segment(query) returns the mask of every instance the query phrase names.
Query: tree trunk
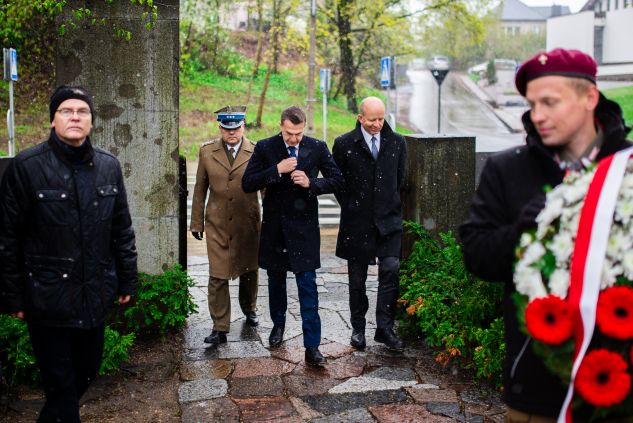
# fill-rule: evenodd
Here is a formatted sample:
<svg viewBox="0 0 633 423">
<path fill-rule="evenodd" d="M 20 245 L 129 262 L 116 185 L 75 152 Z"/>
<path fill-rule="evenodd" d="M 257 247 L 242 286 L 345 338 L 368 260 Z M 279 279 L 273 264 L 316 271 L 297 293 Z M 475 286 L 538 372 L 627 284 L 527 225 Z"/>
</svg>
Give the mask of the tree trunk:
<svg viewBox="0 0 633 423">
<path fill-rule="evenodd" d="M 212 41 L 213 47 L 211 59 L 211 66 L 213 70 L 220 71 L 216 67 L 217 56 L 219 45 L 220 17 L 220 0 L 215 0 L 215 8 L 216 14 L 214 18 L 215 22 L 213 39 Z"/>
<path fill-rule="evenodd" d="M 353 0 L 341 0 L 337 6 L 337 10 L 338 20 L 337 18 L 338 36 L 341 65 L 341 83 L 343 91 L 347 98 L 347 109 L 356 114 L 358 111 L 356 96 L 355 78 L 356 74 L 355 70 L 353 53 L 351 43 L 351 23 L 350 10 Z"/>
<path fill-rule="evenodd" d="M 245 104 L 249 104 L 251 98 L 253 82 L 258 76 L 259 69 L 261 62 L 262 56 L 263 34 L 263 0 L 257 0 L 257 12 L 258 26 L 257 30 L 258 32 L 258 39 L 257 44 L 255 64 L 250 78 L 249 83 Z"/>
<path fill-rule="evenodd" d="M 262 127 L 262 120 L 263 110 L 267 89 L 269 84 L 272 67 L 269 62 L 263 84 L 262 90 L 260 95 L 257 114 L 256 118 L 256 122 L 255 126 L 259 128 Z"/>
</svg>

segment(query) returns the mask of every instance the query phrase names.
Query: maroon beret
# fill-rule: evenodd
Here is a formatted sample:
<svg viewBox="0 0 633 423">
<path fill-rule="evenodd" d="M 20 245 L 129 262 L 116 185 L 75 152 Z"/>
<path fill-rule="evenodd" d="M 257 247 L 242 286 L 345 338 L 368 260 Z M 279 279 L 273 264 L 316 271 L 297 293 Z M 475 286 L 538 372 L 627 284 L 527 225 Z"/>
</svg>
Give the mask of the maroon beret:
<svg viewBox="0 0 633 423">
<path fill-rule="evenodd" d="M 517 71 L 515 78 L 515 84 L 520 94 L 525 96 L 528 82 L 543 76 L 554 75 L 583 78 L 595 83 L 597 71 L 597 65 L 594 59 L 590 56 L 578 50 L 570 50 L 557 48 L 548 52 L 540 52 L 522 64 Z"/>
</svg>

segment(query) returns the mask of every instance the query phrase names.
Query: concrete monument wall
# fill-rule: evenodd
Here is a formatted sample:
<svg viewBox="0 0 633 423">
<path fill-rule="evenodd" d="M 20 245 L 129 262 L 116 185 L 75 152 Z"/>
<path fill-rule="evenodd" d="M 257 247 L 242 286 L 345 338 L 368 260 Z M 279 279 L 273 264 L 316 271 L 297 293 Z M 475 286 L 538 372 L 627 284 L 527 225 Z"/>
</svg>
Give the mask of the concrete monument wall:
<svg viewBox="0 0 633 423">
<path fill-rule="evenodd" d="M 122 167 L 136 236 L 140 271 L 155 274 L 178 262 L 178 118 L 179 2 L 175 0 L 163 0 L 158 4 L 158 19 L 153 29 L 146 29 L 138 7 L 125 0 L 115 0 L 111 5 L 104 1 L 70 2 L 73 7 L 84 5 L 91 9 L 98 22 L 102 18 L 132 31 L 131 41 L 115 39 L 111 25 L 97 25 L 69 30 L 60 40 L 56 57 L 57 84 L 83 85 L 93 93 L 96 115 L 91 139 L 96 146 L 106 149 L 118 157 Z"/>
<path fill-rule="evenodd" d="M 414 221 L 421 224 L 432 233 L 451 231 L 457 237 L 457 228 L 465 220 L 475 188 L 475 137 L 440 135 L 406 135 L 408 155 L 406 177 L 402 192 L 403 219 Z M 410 253 L 413 240 L 405 234 L 403 241 L 403 257 L 407 257 Z"/>
</svg>

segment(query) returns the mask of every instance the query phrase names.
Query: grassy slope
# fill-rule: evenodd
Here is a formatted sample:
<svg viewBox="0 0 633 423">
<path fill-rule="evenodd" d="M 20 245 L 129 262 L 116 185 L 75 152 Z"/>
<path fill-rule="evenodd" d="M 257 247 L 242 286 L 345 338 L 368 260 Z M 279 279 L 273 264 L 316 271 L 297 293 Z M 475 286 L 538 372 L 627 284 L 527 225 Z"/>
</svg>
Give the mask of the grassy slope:
<svg viewBox="0 0 633 423">
<path fill-rule="evenodd" d="M 610 99 L 615 101 L 619 103 L 623 110 L 626 123 L 630 126 L 633 125 L 633 85 L 628 87 L 617 88 L 604 90 L 603 93 Z"/>
<path fill-rule="evenodd" d="M 246 58 L 247 66 L 235 77 L 222 76 L 210 71 L 183 71 L 180 75 L 180 140 L 181 152 L 190 160 L 196 159 L 200 143 L 218 135 L 217 125 L 212 112 L 228 104 L 235 105 L 245 104 L 250 75 L 250 64 Z M 295 69 L 286 69 L 272 76 L 268 89 L 263 113 L 262 128 L 248 127 L 245 133 L 246 137 L 254 141 L 274 135 L 279 129 L 279 116 L 284 109 L 292 105 L 296 105 L 305 109 L 306 86 L 305 85 L 306 75 Z M 356 122 L 356 116 L 345 109 L 344 97 L 340 96 L 337 100 L 329 100 L 327 115 L 327 143 L 331 147 L 335 137 L 352 129 Z M 255 122 L 259 99 L 265 72 L 261 70 L 253 86 L 251 101 L 247 105 L 247 124 Z M 323 131 L 322 98 L 321 94 L 318 90 L 314 116 L 315 128 L 314 137 L 322 138 Z M 361 89 L 361 96 L 374 95 L 384 97 L 379 90 Z"/>
</svg>

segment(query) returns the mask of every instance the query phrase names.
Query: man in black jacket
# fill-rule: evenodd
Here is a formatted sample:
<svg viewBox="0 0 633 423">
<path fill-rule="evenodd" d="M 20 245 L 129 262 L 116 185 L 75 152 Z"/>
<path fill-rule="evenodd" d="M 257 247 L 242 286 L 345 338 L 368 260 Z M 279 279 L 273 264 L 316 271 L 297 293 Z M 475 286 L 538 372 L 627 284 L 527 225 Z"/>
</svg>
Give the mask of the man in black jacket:
<svg viewBox="0 0 633 423">
<path fill-rule="evenodd" d="M 389 349 L 400 352 L 404 350 L 404 344 L 393 331 L 394 320 L 398 296 L 402 230 L 402 218 L 400 192 L 405 172 L 406 148 L 404 137 L 394 132 L 384 120 L 385 110 L 383 102 L 375 97 L 367 97 L 361 103 L 356 128 L 336 139 L 333 148 L 334 159 L 345 179 L 345 187 L 336 195 L 341 207 L 341 218 L 336 250 L 337 256 L 348 260 L 349 296 L 352 330 L 350 345 L 357 349 L 364 349 L 366 345 L 365 330 L 368 301 L 365 284 L 369 264 L 375 264 L 378 257 L 378 289 L 376 311 L 376 330 L 374 340 L 385 344 Z"/>
<path fill-rule="evenodd" d="M 242 188 L 247 193 L 265 189 L 263 204 L 263 215 L 259 247 L 259 267 L 267 269 L 270 313 L 274 326 L 269 337 L 270 347 L 278 347 L 283 340 L 287 307 L 286 282 L 287 271 L 294 272 L 297 282 L 301 314 L 306 363 L 315 366 L 322 366 L 327 361 L 319 351 L 321 336 L 321 325 L 318 310 L 318 296 L 315 270 L 320 267 L 320 234 L 317 195 L 336 192 L 343 183 L 340 171 L 335 164 L 325 142 L 302 135 L 307 121 L 304 112 L 297 107 L 291 107 L 281 112 L 281 133 L 257 143 L 242 179 Z"/>
<path fill-rule="evenodd" d="M 117 301 L 121 304 L 127 303 L 134 291 L 137 280 L 137 252 L 119 161 L 111 154 L 92 146 L 89 138 L 94 112 L 91 95 L 82 87 L 61 86 L 52 95 L 50 105 L 51 132 L 48 140 L 17 155 L 4 176 L 0 192 L 0 267 L 5 271 L 0 290 L 3 310 L 27 322 L 33 349 L 41 374 L 46 400 L 37 422 L 79 422 L 79 400 L 97 373 L 101 362 L 104 340 L 104 322 L 108 309 Z"/>
<path fill-rule="evenodd" d="M 513 276 L 514 250 L 521 234 L 526 229 L 536 227 L 535 219 L 545 203 L 544 187 L 560 185 L 567 169 L 581 169 L 587 165 L 628 146 L 626 138 L 629 129 L 625 127 L 620 106 L 602 96 L 595 84 L 597 65 L 590 56 L 575 50 L 557 49 L 547 53 L 539 53 L 521 66 L 516 75 L 516 87 L 529 103 L 531 108 L 522 118 L 527 134 L 526 146 L 510 149 L 489 158 L 482 172 L 479 186 L 472 201 L 469 215 L 459 232 L 462 241 L 466 266 L 471 272 L 486 280 L 503 282 L 505 286 L 504 314 L 505 322 L 506 358 L 504 369 L 504 399 L 508 406 L 506 422 L 524 422 L 531 421 L 554 422 L 562 406 L 566 389 L 557 377 L 548 372 L 541 361 L 533 352 L 528 338 L 519 330 L 516 309 L 510 297 L 514 291 Z"/>
</svg>

